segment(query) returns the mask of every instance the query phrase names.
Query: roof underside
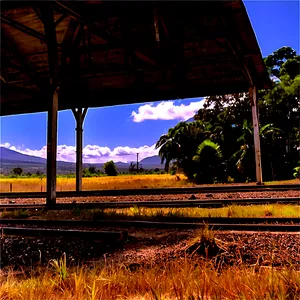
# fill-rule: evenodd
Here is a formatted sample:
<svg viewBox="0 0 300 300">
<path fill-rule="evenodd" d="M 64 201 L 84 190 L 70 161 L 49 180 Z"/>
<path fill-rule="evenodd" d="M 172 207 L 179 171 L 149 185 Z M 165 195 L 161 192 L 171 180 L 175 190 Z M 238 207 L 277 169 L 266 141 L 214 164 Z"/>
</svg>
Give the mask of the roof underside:
<svg viewBox="0 0 300 300">
<path fill-rule="evenodd" d="M 215 94 L 225 94 L 247 91 L 251 80 L 260 88 L 268 88 L 269 80 L 254 33 L 242 1 L 195 1 L 191 2 L 181 1 L 172 2 L 168 1 L 155 2 L 135 1 L 128 2 L 100 1 L 13 2 L 5 2 L 1 1 L 1 115 L 5 115 L 47 111 L 51 90 L 49 86 L 51 82 L 59 86 L 59 110 L 80 107 L 97 107 L 124 104 L 205 96 Z"/>
</svg>

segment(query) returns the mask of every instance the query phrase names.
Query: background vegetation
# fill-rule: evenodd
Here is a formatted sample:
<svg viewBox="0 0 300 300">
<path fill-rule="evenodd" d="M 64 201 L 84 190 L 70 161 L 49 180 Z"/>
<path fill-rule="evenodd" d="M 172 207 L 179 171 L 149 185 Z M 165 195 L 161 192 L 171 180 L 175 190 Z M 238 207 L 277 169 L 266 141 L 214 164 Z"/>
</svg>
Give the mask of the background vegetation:
<svg viewBox="0 0 300 300">
<path fill-rule="evenodd" d="M 161 136 L 155 147 L 160 149 L 159 154 L 165 165 L 165 171 L 169 170 L 170 164 L 173 160 L 173 168 L 181 170 L 190 180 L 194 180 L 198 183 L 229 182 L 242 182 L 255 181 L 255 162 L 251 106 L 248 93 L 241 93 L 232 95 L 212 96 L 207 98 L 203 109 L 200 109 L 194 118 L 195 122 L 181 122 L 169 130 L 167 134 Z M 273 81 L 272 89 L 258 91 L 258 99 L 263 176 L 264 181 L 288 179 L 299 176 L 300 154 L 300 141 L 299 137 L 300 123 L 299 115 L 300 97 L 300 57 L 291 47 L 282 47 L 265 58 L 266 67 Z"/>
</svg>

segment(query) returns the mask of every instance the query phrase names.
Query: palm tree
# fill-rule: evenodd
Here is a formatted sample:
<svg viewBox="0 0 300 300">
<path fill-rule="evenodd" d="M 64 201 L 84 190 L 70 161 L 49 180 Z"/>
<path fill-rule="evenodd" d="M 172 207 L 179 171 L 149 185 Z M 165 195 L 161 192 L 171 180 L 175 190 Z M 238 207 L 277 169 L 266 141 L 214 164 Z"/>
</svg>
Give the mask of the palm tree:
<svg viewBox="0 0 300 300">
<path fill-rule="evenodd" d="M 215 143 L 209 139 L 206 139 L 199 145 L 195 156 L 193 158 L 194 161 L 199 161 L 204 158 L 200 156 L 203 155 L 204 149 L 209 149 L 218 159 L 222 159 L 222 153 L 221 148 L 219 144 Z"/>
<path fill-rule="evenodd" d="M 132 173 L 134 172 L 136 168 L 136 164 L 133 162 L 131 162 L 129 168 L 129 172 Z"/>
<path fill-rule="evenodd" d="M 162 135 L 159 140 L 156 144 L 155 147 L 156 149 L 160 148 L 159 151 L 159 155 L 161 158 L 161 163 L 162 165 L 165 161 L 165 171 L 168 172 L 170 163 L 172 160 L 177 158 L 180 146 L 172 135 L 173 132 L 169 130 L 168 134 Z"/>
<path fill-rule="evenodd" d="M 253 127 L 250 121 L 244 120 L 242 128 L 242 134 L 237 140 L 237 142 L 243 142 L 239 150 L 232 155 L 229 160 L 236 161 L 236 166 L 239 172 L 244 173 L 246 169 L 247 160 L 250 166 L 253 155 L 251 157 L 251 153 L 253 150 Z M 266 153 L 271 159 L 271 151 L 273 142 L 276 136 L 282 131 L 278 128 L 273 127 L 273 124 L 269 123 L 260 128 L 259 133 L 261 140 L 261 147 L 264 148 L 263 153 Z M 271 164 L 272 169 L 272 161 L 270 158 Z"/>
<path fill-rule="evenodd" d="M 205 139 L 197 148 L 196 154 L 193 158 L 194 162 L 198 163 L 198 171 L 193 175 L 197 182 L 213 183 L 216 177 L 219 180 L 224 180 L 224 170 L 222 170 L 221 162 L 223 157 L 220 145 L 216 143 L 209 139 Z"/>
</svg>

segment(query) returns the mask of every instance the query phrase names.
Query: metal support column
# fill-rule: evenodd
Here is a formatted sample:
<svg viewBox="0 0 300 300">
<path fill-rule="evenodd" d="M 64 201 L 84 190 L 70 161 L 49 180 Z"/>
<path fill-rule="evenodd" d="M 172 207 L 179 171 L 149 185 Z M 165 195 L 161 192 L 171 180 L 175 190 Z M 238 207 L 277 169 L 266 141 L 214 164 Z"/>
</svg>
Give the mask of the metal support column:
<svg viewBox="0 0 300 300">
<path fill-rule="evenodd" d="M 260 185 L 263 183 L 262 176 L 261 155 L 260 139 L 259 132 L 259 126 L 257 110 L 257 93 L 256 86 L 254 85 L 249 88 L 249 95 L 252 107 L 252 119 L 253 127 L 254 143 L 255 155 L 256 175 L 256 180 L 258 185 Z"/>
<path fill-rule="evenodd" d="M 76 192 L 78 192 L 82 190 L 82 157 L 83 137 L 82 139 L 83 131 L 83 123 L 87 112 L 87 108 L 85 108 L 82 112 L 82 108 L 78 108 L 77 110 L 73 109 L 72 109 L 74 116 L 76 120 Z"/>
<path fill-rule="evenodd" d="M 50 206 L 56 204 L 56 179 L 57 167 L 56 163 L 57 151 L 57 123 L 58 101 L 58 97 L 59 87 L 54 92 L 50 100 L 48 113 L 47 146 L 47 199 L 46 204 Z"/>
</svg>

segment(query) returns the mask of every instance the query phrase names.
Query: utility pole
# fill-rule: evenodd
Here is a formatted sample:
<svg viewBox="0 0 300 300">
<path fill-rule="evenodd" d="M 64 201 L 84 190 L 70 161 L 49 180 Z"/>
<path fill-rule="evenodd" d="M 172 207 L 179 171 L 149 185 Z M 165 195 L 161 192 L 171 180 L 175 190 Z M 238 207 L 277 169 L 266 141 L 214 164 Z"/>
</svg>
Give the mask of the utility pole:
<svg viewBox="0 0 300 300">
<path fill-rule="evenodd" d="M 139 153 L 137 153 L 137 173 L 139 170 L 139 164 L 138 159 Z"/>
</svg>

